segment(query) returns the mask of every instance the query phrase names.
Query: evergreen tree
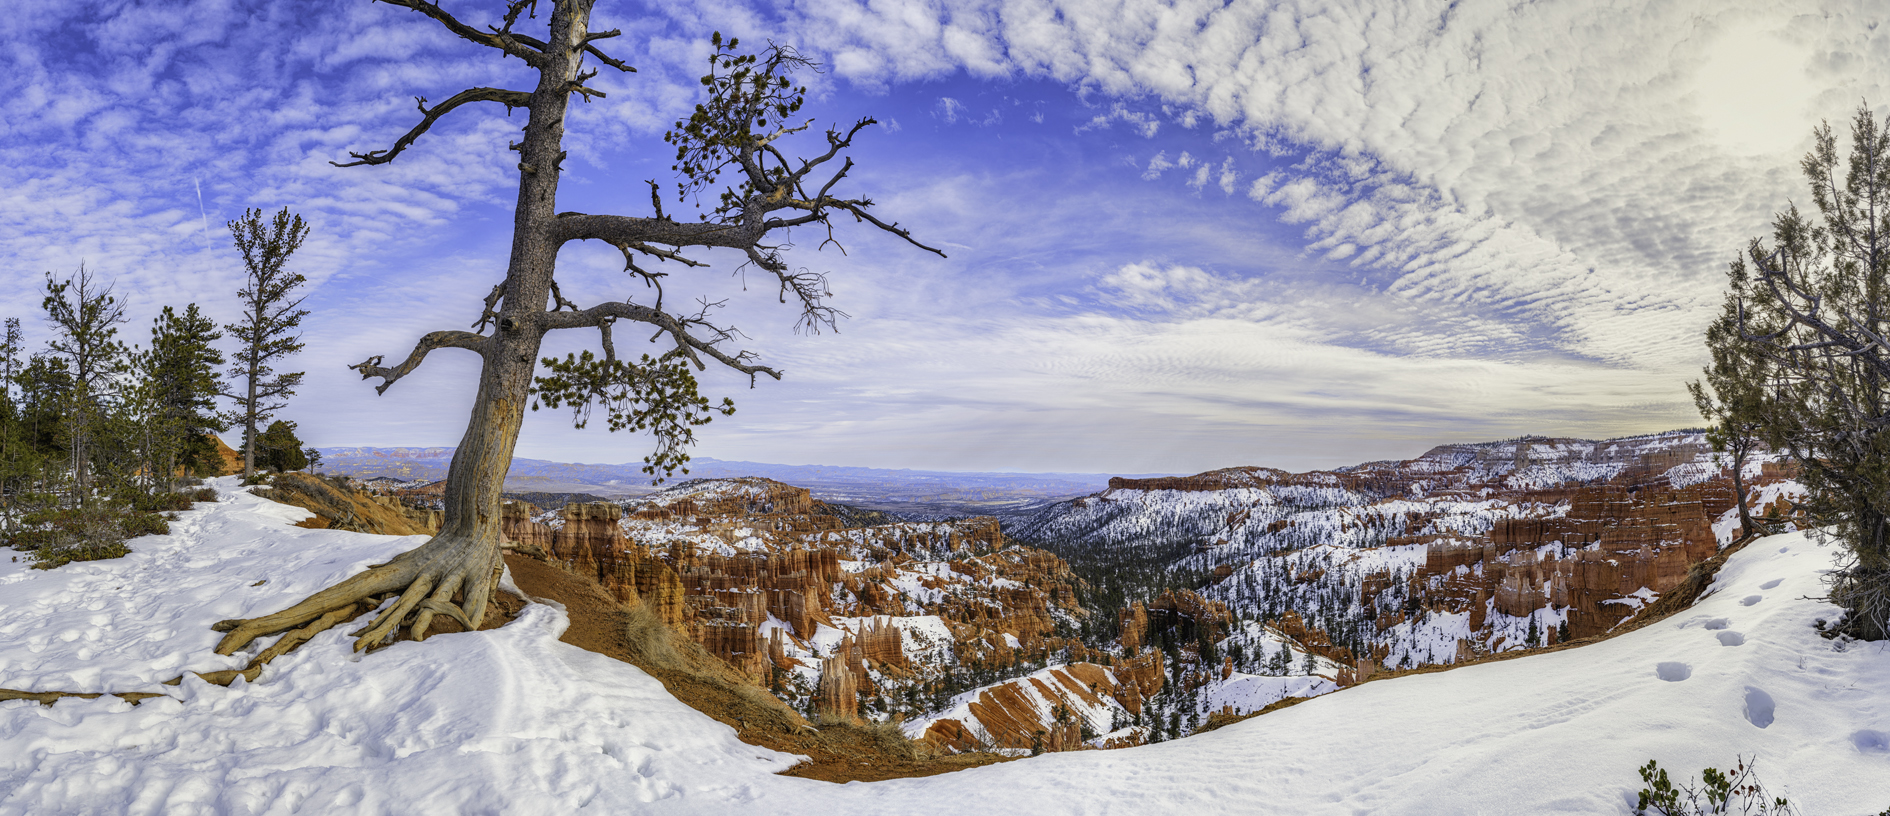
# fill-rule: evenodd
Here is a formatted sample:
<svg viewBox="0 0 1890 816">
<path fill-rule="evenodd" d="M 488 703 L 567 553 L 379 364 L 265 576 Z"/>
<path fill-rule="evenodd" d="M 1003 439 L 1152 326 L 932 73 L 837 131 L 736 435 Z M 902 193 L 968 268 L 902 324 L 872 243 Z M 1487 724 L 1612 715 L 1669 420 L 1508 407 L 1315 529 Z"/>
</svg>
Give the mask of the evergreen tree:
<svg viewBox="0 0 1890 816">
<path fill-rule="evenodd" d="M 37 468 L 36 458 L 29 447 L 24 408 L 15 395 L 17 381 L 23 369 L 21 324 L 17 316 L 5 319 L 4 334 L 0 336 L 0 531 L 11 532 L 19 512 L 18 497 Z"/>
<path fill-rule="evenodd" d="M 45 353 L 38 353 L 31 356 L 13 380 L 18 388 L 18 407 L 24 448 L 64 460 L 68 458 L 69 446 L 66 439 L 65 406 L 72 390 L 71 375 L 65 360 Z"/>
<path fill-rule="evenodd" d="M 1728 270 L 1729 291 L 1722 319 L 1706 337 L 1716 357 L 1760 361 L 1763 386 L 1757 405 L 1757 434 L 1769 448 L 1787 453 L 1796 461 L 1810 496 L 1798 506 L 1814 528 L 1832 527 L 1852 559 L 1830 575 L 1833 601 L 1851 610 L 1844 625 L 1852 634 L 1872 640 L 1890 636 L 1890 435 L 1882 431 L 1890 422 L 1890 253 L 1890 124 L 1880 126 L 1866 107 L 1852 119 L 1850 155 L 1842 158 L 1828 123 L 1814 130 L 1814 149 L 1800 162 L 1818 212 L 1815 218 L 1790 207 L 1774 218 L 1771 244 L 1755 238 Z"/>
<path fill-rule="evenodd" d="M 1570 633 L 1569 624 L 1566 618 L 1558 623 L 1557 630 L 1557 643 L 1567 643 L 1570 639 Z"/>
<path fill-rule="evenodd" d="M 301 382 L 305 372 L 277 373 L 273 365 L 304 348 L 297 330 L 308 311 L 298 308 L 306 296 L 296 293 L 306 278 L 284 267 L 306 237 L 310 228 L 286 207 L 266 220 L 261 209 L 248 209 L 243 218 L 227 223 L 246 265 L 246 284 L 239 294 L 245 308 L 241 320 L 224 327 L 238 343 L 230 375 L 236 386 L 230 397 L 236 404 L 235 419 L 243 429 L 243 475 L 247 480 L 255 474 L 258 427 L 284 406 Z"/>
<path fill-rule="evenodd" d="M 296 422 L 276 419 L 258 438 L 259 457 L 256 464 L 275 472 L 296 471 L 308 467 L 308 460 L 303 450 L 301 441 L 296 435 Z"/>
<path fill-rule="evenodd" d="M 1766 392 L 1772 373 L 1764 356 L 1739 339 L 1741 312 L 1739 303 L 1729 300 L 1718 319 L 1708 327 L 1708 346 L 1713 362 L 1704 370 L 1705 380 L 1689 382 L 1688 388 L 1700 413 L 1709 423 L 1707 438 L 1714 450 L 1728 455 L 1740 523 L 1740 538 L 1758 532 L 1748 506 L 1748 490 L 1744 470 L 1751 457 L 1763 444 L 1761 439 L 1768 410 Z"/>
<path fill-rule="evenodd" d="M 129 350 L 116 338 L 118 325 L 125 322 L 124 308 L 112 293 L 112 284 L 102 284 L 82 264 L 74 277 L 56 282 L 48 272 L 42 304 L 55 333 L 49 345 L 50 356 L 64 365 L 66 388 L 61 409 L 76 501 L 90 502 L 93 479 L 93 440 L 104 431 L 112 401 L 119 397 L 119 387 Z"/>
<path fill-rule="evenodd" d="M 209 435 L 229 429 L 227 420 L 215 411 L 215 399 L 219 393 L 217 370 L 226 360 L 211 344 L 223 336 L 193 302 L 180 315 L 167 305 L 152 326 L 151 349 L 140 358 L 144 388 L 150 392 L 153 472 L 165 474 L 165 479 L 181 471 L 187 476 L 221 474 L 222 462 Z"/>
<path fill-rule="evenodd" d="M 1529 623 L 1524 642 L 1526 647 L 1535 648 L 1541 644 L 1542 636 L 1536 617 L 1532 614 L 1529 619 Z"/>
<path fill-rule="evenodd" d="M 1291 659 L 1291 653 L 1289 648 L 1282 644 L 1280 648 L 1274 652 L 1267 666 L 1267 673 L 1272 676 L 1285 676 L 1290 673 Z"/>
<path fill-rule="evenodd" d="M 1304 656 L 1304 661 L 1301 669 L 1301 673 L 1308 676 L 1313 675 L 1316 671 L 1316 663 L 1314 655 L 1311 651 L 1307 651 Z"/>
</svg>

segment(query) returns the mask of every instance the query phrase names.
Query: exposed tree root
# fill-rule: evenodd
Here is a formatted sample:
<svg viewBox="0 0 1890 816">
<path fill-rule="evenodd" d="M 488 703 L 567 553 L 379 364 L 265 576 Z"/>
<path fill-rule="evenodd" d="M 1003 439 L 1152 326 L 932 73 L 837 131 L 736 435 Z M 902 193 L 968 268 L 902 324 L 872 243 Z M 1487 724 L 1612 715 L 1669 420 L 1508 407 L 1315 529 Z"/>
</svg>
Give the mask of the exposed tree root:
<svg viewBox="0 0 1890 816">
<path fill-rule="evenodd" d="M 384 645 L 399 626 L 411 619 L 410 632 L 414 640 L 423 640 L 435 616 L 447 616 L 469 631 L 478 629 L 503 567 L 495 541 L 442 534 L 417 548 L 321 591 L 280 612 L 256 618 L 224 620 L 212 626 L 216 631 L 227 632 L 214 651 L 229 656 L 258 638 L 317 622 L 291 633 L 275 646 L 294 639 L 289 648 L 354 615 L 336 616 L 365 602 L 373 609 L 381 599 L 398 592 L 398 600 L 355 635 L 356 652 Z M 456 595 L 464 599 L 455 604 Z"/>
<path fill-rule="evenodd" d="M 105 695 L 101 693 L 45 692 L 28 692 L 9 689 L 0 689 L 0 701 L 20 699 L 34 700 L 50 707 L 59 699 L 68 697 L 84 699 L 93 699 Z M 130 701 L 135 705 L 145 699 L 164 695 L 152 692 L 124 692 L 111 695 Z M 166 684 L 174 684 L 181 682 L 180 678 Z"/>
</svg>

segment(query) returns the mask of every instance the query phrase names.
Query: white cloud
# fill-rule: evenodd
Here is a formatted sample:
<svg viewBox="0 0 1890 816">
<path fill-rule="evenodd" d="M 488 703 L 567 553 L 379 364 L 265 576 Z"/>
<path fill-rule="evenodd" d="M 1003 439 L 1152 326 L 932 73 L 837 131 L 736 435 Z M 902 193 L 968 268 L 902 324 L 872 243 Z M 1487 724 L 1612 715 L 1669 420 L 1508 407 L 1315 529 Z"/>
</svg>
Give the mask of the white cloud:
<svg viewBox="0 0 1890 816">
<path fill-rule="evenodd" d="M 934 116 L 942 120 L 947 124 L 955 124 L 959 119 L 967 116 L 967 110 L 963 103 L 951 97 L 941 97 L 936 104 Z"/>
<path fill-rule="evenodd" d="M 995 125 L 976 91 L 924 84 L 954 75 L 1065 84 L 1090 113 L 1075 132 L 1093 143 L 1163 138 L 1154 157 L 1125 146 L 1104 159 L 1128 187 L 1065 204 L 1065 177 L 1100 185 L 1103 171 L 1061 164 L 1024 178 L 936 178 L 930 169 L 860 179 L 888 212 L 937 236 L 954 261 L 934 267 L 890 249 L 865 260 L 809 258 L 852 277 L 839 304 L 860 315 L 841 335 L 790 341 L 778 304 L 742 305 L 739 281 L 710 276 L 790 381 L 746 393 L 743 415 L 706 435 L 706 455 L 901 465 L 1172 470 L 1227 464 L 1336 464 L 1422 450 L 1416 439 L 1477 439 L 1531 432 L 1624 433 L 1693 421 L 1677 385 L 1698 368 L 1698 327 L 1715 304 L 1722 262 L 1796 190 L 1792 161 L 1814 116 L 1842 121 L 1858 99 L 1880 97 L 1890 55 L 1863 9 L 1750 2 L 1629 5 L 1599 15 L 1587 6 L 1463 0 L 1444 8 L 1203 0 L 1106 4 L 1049 0 L 807 0 L 792 5 L 674 4 L 652 17 L 609 19 L 641 73 L 598 77 L 609 103 L 574 106 L 564 198 L 574 207 L 621 202 L 608 188 L 663 173 L 668 161 L 626 154 L 617 144 L 660 133 L 694 104 L 709 29 L 796 43 L 831 66 L 809 82 L 821 102 L 848 86 L 917 95 L 906 116 Z M 519 67 L 445 35 L 420 15 L 365 3 L 284 2 L 243 9 L 220 1 L 109 8 L 24 0 L 0 18 L 0 109 L 12 138 L 0 148 L 0 228 L 8 237 L 0 280 L 26 313 L 42 271 L 68 272 L 82 257 L 144 303 L 229 303 L 236 272 L 220 225 L 248 206 L 294 205 L 318 225 L 299 267 L 317 282 L 321 344 L 305 357 L 338 442 L 452 443 L 463 415 L 468 363 L 445 356 L 378 402 L 353 398 L 363 387 L 339 364 L 401 349 L 422 331 L 470 321 L 505 255 L 514 171 L 503 148 L 521 122 L 495 110 L 454 117 L 391 167 L 336 170 L 327 160 L 389 143 L 414 123 L 411 93 L 438 99 L 470 85 L 517 86 Z M 621 283 L 606 252 L 583 249 L 560 262 L 573 287 L 605 292 Z M 531 437 L 546 450 L 594 451 L 601 442 L 535 417 Z M 1766 73 L 1741 80 L 1725 56 L 1758 43 Z M 1726 93 L 1751 87 L 1748 104 L 1780 129 L 1739 129 L 1746 110 Z M 1125 259 L 1104 248 L 1129 239 L 1153 245 Z M 1283 249 L 1274 240 L 1283 221 L 1303 239 Z M 86 31 L 76 59 L 61 32 Z M 1229 198 L 1196 200 L 1210 182 Z M 898 277 L 866 274 L 891 262 Z"/>
<path fill-rule="evenodd" d="M 1208 2 L 1103 5 L 1053 0 L 859 4 L 830 0 L 796 6 L 787 16 L 795 33 L 820 47 L 880 51 L 874 82 L 937 77 L 956 65 L 943 45 L 947 30 L 990 37 L 1005 62 L 985 72 L 1048 77 L 1117 98 L 1157 97 L 1185 127 L 1199 114 L 1246 131 L 1260 149 L 1276 149 L 1283 139 L 1329 155 L 1312 170 L 1253 181 L 1247 194 L 1281 208 L 1281 219 L 1308 225 L 1310 241 L 1327 253 L 1347 244 L 1353 261 L 1402 271 L 1398 286 L 1416 298 L 1503 301 L 1531 298 L 1536 315 L 1573 328 L 1571 352 L 1662 367 L 1679 376 L 1697 355 L 1693 338 L 1711 306 L 1721 263 L 1795 191 L 1790 168 L 1816 115 L 1842 119 L 1859 98 L 1878 96 L 1890 57 L 1863 14 L 1757 2 L 1634 6 L 1596 15 L 1589 6 L 1461 2 L 1436 12 L 1389 12 L 1363 0 L 1306 6 Z M 1742 86 L 1723 60 L 1736 52 L 1764 70 L 1765 84 Z M 1741 130 L 1717 123 L 1715 110 L 1752 118 L 1762 110 L 1768 124 Z M 1091 121 L 1099 127 L 1124 118 L 1116 109 Z M 1335 220 L 1369 211 L 1375 222 Z"/>
<path fill-rule="evenodd" d="M 1165 151 L 1161 151 L 1151 158 L 1142 176 L 1144 180 L 1154 180 L 1159 178 L 1163 171 L 1174 168 L 1177 164 L 1168 160 Z"/>
<path fill-rule="evenodd" d="M 1107 129 L 1117 122 L 1125 123 L 1131 131 L 1143 137 L 1152 139 L 1159 131 L 1161 122 L 1154 115 L 1145 111 L 1134 110 L 1122 103 L 1118 102 L 1113 104 L 1108 112 L 1094 116 L 1089 121 L 1074 130 L 1079 134 L 1090 130 Z"/>
</svg>

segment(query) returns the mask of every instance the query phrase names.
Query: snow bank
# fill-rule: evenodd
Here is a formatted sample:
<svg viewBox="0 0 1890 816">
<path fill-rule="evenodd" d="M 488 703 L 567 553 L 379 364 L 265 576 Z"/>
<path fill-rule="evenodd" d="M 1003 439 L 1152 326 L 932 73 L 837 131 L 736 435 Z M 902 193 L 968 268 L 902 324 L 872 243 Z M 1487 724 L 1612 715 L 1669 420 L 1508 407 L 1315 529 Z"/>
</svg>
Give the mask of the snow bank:
<svg viewBox="0 0 1890 816">
<path fill-rule="evenodd" d="M 934 777 L 842 786 L 777 776 L 794 758 L 738 742 L 731 730 L 680 704 L 638 669 L 557 642 L 566 618 L 556 606 L 536 605 L 503 630 L 400 644 L 358 660 L 335 630 L 270 666 L 256 683 L 224 689 L 194 682 L 136 708 L 117 700 L 0 703 L 0 814 L 62 812 L 195 813 L 725 813 L 759 807 L 767 812 L 840 814 L 1089 813 L 1626 813 L 1640 764 L 1652 759 L 1684 776 L 1757 753 L 1762 779 L 1809 814 L 1866 814 L 1890 804 L 1890 653 L 1877 644 L 1837 644 L 1818 637 L 1812 625 L 1835 611 L 1817 600 L 1832 554 L 1793 534 L 1758 541 L 1730 559 L 1712 595 L 1693 610 L 1646 629 L 1580 649 L 1366 684 L 1203 735 L 1135 749 L 1057 754 Z M 171 536 L 139 539 L 128 559 L 0 576 L 0 686 L 114 688 L 229 664 L 209 654 L 216 618 L 274 609 L 318 584 L 386 558 L 411 541 L 287 527 L 300 512 L 238 495 L 184 517 Z"/>
<path fill-rule="evenodd" d="M 564 813 L 593 808 L 607 812 L 637 812 L 664 798 L 729 803 L 751 800 L 797 758 L 740 743 L 732 731 L 677 702 L 654 680 L 636 668 L 557 641 L 569 620 L 556 605 L 535 604 L 501 630 L 398 644 L 362 659 L 338 628 L 269 665 L 255 684 L 218 688 L 191 677 L 181 688 L 154 685 L 180 671 L 241 666 L 246 657 L 215 657 L 211 621 L 275 609 L 328 582 L 387 559 L 418 540 L 289 527 L 306 512 L 241 494 L 182 516 L 169 536 L 138 538 L 126 559 L 5 575 L 0 600 L 0 687 L 35 690 L 168 690 L 170 697 L 133 706 L 115 698 L 61 701 L 50 709 L 28 701 L 0 702 L 0 813 Z"/>
</svg>

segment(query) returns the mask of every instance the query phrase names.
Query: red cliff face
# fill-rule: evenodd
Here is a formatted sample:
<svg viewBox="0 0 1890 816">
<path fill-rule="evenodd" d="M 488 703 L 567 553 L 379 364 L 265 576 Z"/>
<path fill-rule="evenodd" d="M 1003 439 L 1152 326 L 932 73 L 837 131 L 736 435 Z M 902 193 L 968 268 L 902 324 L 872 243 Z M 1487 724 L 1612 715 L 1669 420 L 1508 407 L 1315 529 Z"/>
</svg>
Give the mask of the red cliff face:
<svg viewBox="0 0 1890 816">
<path fill-rule="evenodd" d="M 1079 552 L 1136 545 L 1151 532 L 1194 545 L 1180 557 L 1201 579 L 1192 589 L 1203 598 L 1227 603 L 1244 618 L 1264 620 L 1300 647 L 1360 673 L 1361 659 L 1381 666 L 1410 666 L 1609 632 L 1653 598 L 1683 585 L 1692 566 L 1718 552 L 1715 525 L 1734 505 L 1730 475 L 1697 433 L 1675 432 L 1603 441 L 1527 438 L 1498 443 L 1439 447 L 1414 460 L 1375 462 L 1328 472 L 1289 474 L 1264 468 L 1230 468 L 1189 477 L 1114 480 L 1108 492 L 1058 506 L 1020 524 L 1020 533 Z M 1207 617 L 1177 596 L 1120 610 L 1121 645 L 1127 654 L 1150 648 L 1169 616 L 1188 623 Z M 1753 481 L 1755 490 L 1790 477 L 1789 469 L 1767 464 Z M 1250 650 L 1237 657 L 1235 671 L 1256 672 Z M 1453 649 L 1438 637 L 1466 629 L 1467 637 Z M 1178 682 L 1221 668 L 1190 666 Z M 1788 502 L 1775 511 L 1790 516 Z"/>
<path fill-rule="evenodd" d="M 1559 517 L 1502 519 L 1481 540 L 1431 542 L 1420 575 L 1426 584 L 1429 606 L 1457 611 L 1492 599 L 1495 611 L 1519 617 L 1550 606 L 1568 609 L 1571 638 L 1604 633 L 1632 612 L 1633 606 L 1612 602 L 1645 588 L 1661 594 L 1682 583 L 1691 565 L 1716 553 L 1719 548 L 1711 524 L 1734 504 L 1730 486 L 1716 481 L 1677 489 L 1652 484 L 1635 489 L 1615 483 L 1570 490 L 1567 513 Z M 1538 549 L 1555 543 L 1578 550 L 1563 556 L 1559 547 L 1540 554 Z"/>
</svg>

